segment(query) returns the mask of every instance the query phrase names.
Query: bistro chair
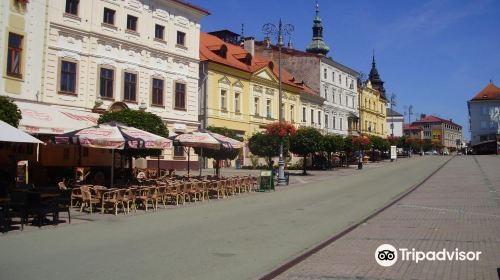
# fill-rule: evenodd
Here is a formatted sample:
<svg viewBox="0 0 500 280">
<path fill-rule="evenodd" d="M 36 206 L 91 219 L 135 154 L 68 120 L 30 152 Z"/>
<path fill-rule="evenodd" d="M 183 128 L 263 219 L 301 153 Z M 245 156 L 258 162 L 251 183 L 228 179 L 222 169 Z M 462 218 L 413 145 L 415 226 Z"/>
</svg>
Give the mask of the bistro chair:
<svg viewBox="0 0 500 280">
<path fill-rule="evenodd" d="M 100 203 L 100 201 L 95 195 L 90 192 L 94 190 L 95 189 L 89 188 L 81 188 L 82 200 L 80 210 L 81 213 L 85 207 L 86 208 L 89 207 L 90 209 L 90 214 L 92 214 L 94 206 Z"/>
</svg>

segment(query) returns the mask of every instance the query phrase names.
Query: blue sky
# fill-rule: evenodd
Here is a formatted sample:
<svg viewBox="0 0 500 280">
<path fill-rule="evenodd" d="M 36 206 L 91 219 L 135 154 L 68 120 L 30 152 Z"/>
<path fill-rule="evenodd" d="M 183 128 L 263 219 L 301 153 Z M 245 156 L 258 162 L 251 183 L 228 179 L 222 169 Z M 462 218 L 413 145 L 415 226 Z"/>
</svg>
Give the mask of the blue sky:
<svg viewBox="0 0 500 280">
<path fill-rule="evenodd" d="M 331 1 L 320 0 L 320 14 L 323 21 L 325 39 L 331 50 L 328 56 L 356 70 L 368 73 L 370 69 L 372 50 L 374 49 L 379 72 L 385 83 L 388 94 L 395 93 L 398 99 L 396 110 L 403 113 L 408 105 L 412 105 L 414 113 L 427 113 L 453 120 L 464 127 L 464 136 L 469 139 L 468 114 L 466 101 L 486 86 L 490 79 L 500 87 L 500 0 L 426 0 L 422 1 L 374 0 Z M 315 0 L 285 0 L 275 1 L 263 0 L 241 1 L 190 0 L 194 3 L 207 9 L 212 13 L 202 21 L 202 31 L 229 29 L 239 33 L 243 22 L 245 26 L 245 35 L 261 40 L 263 36 L 261 29 L 263 24 L 270 22 L 277 23 L 279 18 L 295 27 L 292 39 L 295 48 L 304 50 L 313 35 L 311 30 L 315 7 Z"/>
</svg>

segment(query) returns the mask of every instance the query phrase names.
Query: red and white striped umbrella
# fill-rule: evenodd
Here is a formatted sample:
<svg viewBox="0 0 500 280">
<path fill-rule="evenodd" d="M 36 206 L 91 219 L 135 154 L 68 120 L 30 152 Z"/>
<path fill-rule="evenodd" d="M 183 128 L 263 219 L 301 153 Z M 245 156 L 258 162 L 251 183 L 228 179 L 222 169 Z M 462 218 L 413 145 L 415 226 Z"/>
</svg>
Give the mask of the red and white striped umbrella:
<svg viewBox="0 0 500 280">
<path fill-rule="evenodd" d="M 200 148 L 205 148 L 218 150 L 222 148 L 223 149 L 238 149 L 244 147 L 244 143 L 240 141 L 221 135 L 216 133 L 205 131 L 196 131 L 184 134 L 180 134 L 173 137 L 174 142 L 182 146 Z"/>
</svg>

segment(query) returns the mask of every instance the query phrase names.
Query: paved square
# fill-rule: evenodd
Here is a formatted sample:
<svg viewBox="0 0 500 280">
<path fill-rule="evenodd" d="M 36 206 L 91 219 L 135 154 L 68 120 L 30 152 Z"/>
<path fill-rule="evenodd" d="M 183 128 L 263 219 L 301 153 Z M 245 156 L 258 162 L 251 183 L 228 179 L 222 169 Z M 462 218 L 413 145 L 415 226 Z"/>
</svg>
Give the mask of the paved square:
<svg viewBox="0 0 500 280">
<path fill-rule="evenodd" d="M 397 203 L 338 240 L 279 276 L 278 279 L 460 279 L 499 279 L 497 270 L 500 266 L 500 156 L 461 156 L 453 159 L 419 188 Z M 438 251 L 445 248 L 450 251 L 457 249 L 465 251 L 481 251 L 480 261 L 423 261 L 418 263 L 400 260 L 390 267 L 383 267 L 377 264 L 374 257 L 375 249 L 383 243 L 391 244 L 397 248 L 414 248 L 421 251 Z"/>
</svg>

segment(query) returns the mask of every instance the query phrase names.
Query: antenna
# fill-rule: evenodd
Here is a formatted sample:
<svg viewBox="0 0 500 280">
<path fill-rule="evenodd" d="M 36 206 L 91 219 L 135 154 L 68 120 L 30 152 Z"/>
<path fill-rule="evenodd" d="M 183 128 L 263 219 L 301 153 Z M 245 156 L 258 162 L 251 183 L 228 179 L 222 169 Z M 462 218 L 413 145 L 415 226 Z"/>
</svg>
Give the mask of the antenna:
<svg viewBox="0 0 500 280">
<path fill-rule="evenodd" d="M 245 41 L 244 32 L 244 25 L 242 22 L 241 26 L 240 45 L 243 46 Z"/>
</svg>

